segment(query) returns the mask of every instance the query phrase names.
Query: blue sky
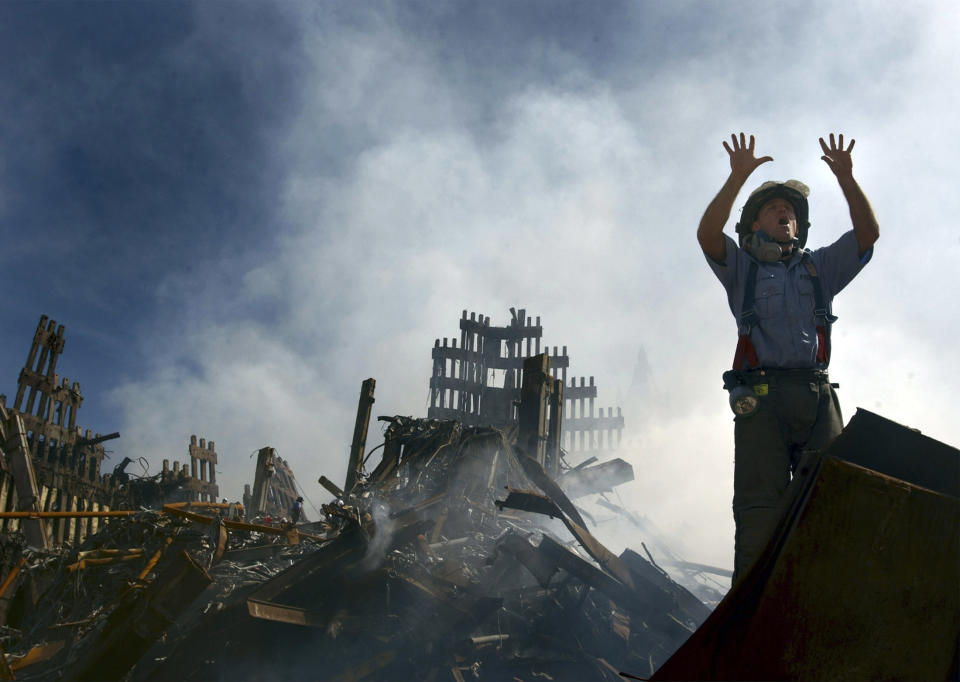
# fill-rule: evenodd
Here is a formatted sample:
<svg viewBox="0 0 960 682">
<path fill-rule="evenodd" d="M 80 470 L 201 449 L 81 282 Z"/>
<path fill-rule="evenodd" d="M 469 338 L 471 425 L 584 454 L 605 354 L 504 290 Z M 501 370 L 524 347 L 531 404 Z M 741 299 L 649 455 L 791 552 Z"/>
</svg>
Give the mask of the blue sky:
<svg viewBox="0 0 960 682">
<path fill-rule="evenodd" d="M 511 305 L 541 316 L 548 345 L 568 345 L 574 374 L 596 375 L 602 405 L 623 405 L 628 425 L 625 454 L 637 470 L 638 481 L 620 490 L 626 504 L 655 521 L 695 560 L 729 566 L 732 551 L 732 427 L 719 377 L 731 360 L 736 332 L 722 289 L 704 263 L 694 236 L 697 220 L 729 170 L 721 143 L 732 132 L 755 132 L 758 152 L 774 156 L 747 185 L 797 176 L 812 188 L 810 247 L 826 244 L 850 227 L 845 205 L 816 142 L 830 131 L 856 138 L 855 173 L 875 208 L 882 230 L 874 261 L 837 299 L 833 368 L 847 419 L 859 405 L 956 445 L 960 431 L 948 408 L 960 376 L 951 366 L 959 325 L 949 303 L 960 238 L 947 217 L 958 180 L 957 13 L 952 2 L 513 2 L 302 3 L 290 2 L 1 3 L 0 25 L 0 253 L 3 290 L 0 335 L 0 391 L 11 397 L 38 317 L 45 313 L 68 327 L 60 373 L 82 383 L 81 425 L 102 432 L 121 431 L 115 456 L 183 459 L 190 433 L 217 441 L 222 494 L 235 499 L 252 475 L 251 451 L 270 443 L 289 461 L 315 505 L 327 498 L 314 481 L 343 476 L 360 382 L 377 378 L 376 414 L 425 415 L 432 340 L 455 335 L 461 309 L 484 313 L 504 325 Z M 631 381 L 641 347 L 652 367 L 648 383 Z M 607 543 L 638 545 L 609 526 Z"/>
</svg>

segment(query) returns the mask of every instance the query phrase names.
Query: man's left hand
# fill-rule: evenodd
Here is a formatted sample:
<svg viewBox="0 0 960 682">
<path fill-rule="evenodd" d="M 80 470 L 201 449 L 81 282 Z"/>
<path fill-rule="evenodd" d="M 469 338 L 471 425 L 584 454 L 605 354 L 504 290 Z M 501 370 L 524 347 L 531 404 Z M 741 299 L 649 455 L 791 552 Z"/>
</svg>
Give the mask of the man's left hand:
<svg viewBox="0 0 960 682">
<path fill-rule="evenodd" d="M 856 141 L 851 138 L 848 149 L 844 150 L 844 137 L 840 133 L 836 141 L 833 132 L 829 136 L 829 148 L 823 137 L 819 139 L 820 145 L 824 153 L 821 158 L 826 162 L 830 169 L 839 180 L 843 180 L 852 178 L 852 163 L 851 152 Z"/>
</svg>

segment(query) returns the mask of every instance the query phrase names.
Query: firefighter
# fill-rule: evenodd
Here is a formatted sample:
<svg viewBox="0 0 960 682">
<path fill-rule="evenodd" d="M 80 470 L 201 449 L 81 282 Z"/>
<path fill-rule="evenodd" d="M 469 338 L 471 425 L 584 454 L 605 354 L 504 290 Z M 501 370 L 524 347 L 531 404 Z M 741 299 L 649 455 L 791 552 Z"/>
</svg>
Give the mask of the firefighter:
<svg viewBox="0 0 960 682">
<path fill-rule="evenodd" d="M 291 508 L 290 513 L 291 523 L 295 525 L 299 522 L 302 514 L 303 505 L 303 501 L 304 501 L 302 496 L 298 496 L 296 500 L 293 504 Z"/>
<path fill-rule="evenodd" d="M 773 160 L 771 156 L 755 157 L 755 137 L 742 134 L 722 143 L 729 156 L 730 175 L 699 221 L 697 237 L 708 264 L 726 290 L 729 307 L 737 323 L 739 335 L 732 369 L 724 374 L 724 387 L 728 390 L 735 421 L 735 461 L 733 511 L 736 526 L 733 582 L 739 579 L 763 549 L 777 519 L 780 501 L 802 452 L 821 450 L 842 430 L 843 423 L 836 391 L 828 376 L 831 325 L 838 319 L 832 314 L 832 300 L 870 260 L 879 234 L 878 224 L 868 200 L 852 175 L 853 139 L 845 149 L 843 135 L 819 138 L 823 160 L 833 173 L 848 204 L 852 227 L 831 244 L 811 251 L 805 248 L 809 226 L 808 187 L 797 180 L 765 182 L 749 195 L 736 226 L 737 242 L 723 232 L 738 193 L 756 168 Z"/>
</svg>

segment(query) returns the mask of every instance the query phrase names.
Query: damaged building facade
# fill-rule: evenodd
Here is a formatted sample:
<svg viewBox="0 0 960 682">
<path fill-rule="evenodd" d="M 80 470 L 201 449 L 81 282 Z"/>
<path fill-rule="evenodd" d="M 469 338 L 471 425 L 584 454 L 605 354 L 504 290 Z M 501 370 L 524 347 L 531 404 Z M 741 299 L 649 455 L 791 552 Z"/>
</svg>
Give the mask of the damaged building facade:
<svg viewBox="0 0 960 682">
<path fill-rule="evenodd" d="M 8 406 L 6 395 L 0 395 L 0 513 L 32 511 L 47 515 L 41 523 L 43 531 L 33 536 L 34 545 L 42 547 L 79 544 L 89 533 L 96 533 L 100 524 L 111 517 L 98 514 L 142 504 L 159 504 L 165 501 L 216 501 L 219 493 L 216 478 L 217 455 L 213 443 L 194 435 L 190 437 L 185 463 L 164 461 L 160 474 L 145 481 L 125 471 L 135 460 L 126 456 L 109 471 L 104 471 L 105 443 L 120 437 L 120 433 L 103 434 L 82 428 L 77 421 L 83 398 L 79 383 L 57 374 L 57 365 L 65 346 L 65 327 L 44 315 L 40 318 L 18 379 L 12 405 Z M 0 518 L 0 532 L 18 532 L 24 522 L 17 518 Z"/>
<path fill-rule="evenodd" d="M 510 323 L 501 327 L 491 325 L 489 316 L 463 310 L 460 321 L 459 346 L 456 338 L 435 339 L 432 353 L 433 369 L 430 381 L 430 401 L 427 418 L 452 419 L 468 425 L 482 424 L 500 428 L 517 423 L 524 360 L 541 353 L 543 329 L 539 315 L 534 319 L 526 315 L 526 310 L 510 308 Z M 560 434 L 560 445 L 566 452 L 587 458 L 611 453 L 619 448 L 625 421 L 620 407 L 597 408 L 598 393 L 594 377 L 568 377 L 570 362 L 566 346 L 543 350 L 549 361 L 550 374 L 555 386 L 556 404 L 563 407 L 563 424 Z"/>
</svg>

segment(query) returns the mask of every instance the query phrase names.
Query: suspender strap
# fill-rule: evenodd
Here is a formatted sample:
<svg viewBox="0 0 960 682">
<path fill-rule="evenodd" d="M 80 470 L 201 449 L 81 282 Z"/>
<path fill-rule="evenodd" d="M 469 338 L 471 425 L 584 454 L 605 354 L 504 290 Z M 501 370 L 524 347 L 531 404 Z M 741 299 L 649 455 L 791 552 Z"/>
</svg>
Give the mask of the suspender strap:
<svg viewBox="0 0 960 682">
<path fill-rule="evenodd" d="M 759 361 L 754 347 L 750 339 L 750 331 L 757 324 L 758 318 L 755 306 L 755 294 L 758 265 L 756 261 L 751 260 L 747 274 L 744 289 L 744 294 L 738 326 L 739 332 L 739 337 L 733 364 L 733 370 L 744 370 L 759 367 Z"/>
<path fill-rule="evenodd" d="M 749 266 L 745 282 L 744 290 L 744 294 L 739 321 L 739 334 L 748 334 L 758 321 L 755 305 L 755 297 L 756 283 L 758 271 L 758 264 L 755 260 L 751 260 Z"/>
<path fill-rule="evenodd" d="M 829 345 L 829 334 L 826 327 L 822 325 L 816 326 L 817 332 L 817 339 L 818 343 L 816 359 L 818 364 L 827 365 L 829 361 L 830 350 Z"/>
<path fill-rule="evenodd" d="M 823 366 L 829 365 L 830 353 L 830 333 L 832 324 L 837 318 L 830 313 L 827 307 L 821 281 L 815 266 L 807 253 L 804 253 L 801 262 L 810 275 L 814 290 L 815 306 L 814 314 L 817 325 L 817 333 L 818 341 L 816 361 Z"/>
<path fill-rule="evenodd" d="M 740 371 L 758 367 L 759 361 L 754 347 L 750 340 L 749 334 L 741 334 L 738 339 L 738 342 L 733 363 L 733 369 Z"/>
<path fill-rule="evenodd" d="M 741 371 L 758 367 L 759 361 L 755 348 L 750 339 L 751 330 L 759 323 L 755 305 L 755 295 L 758 266 L 757 261 L 751 260 L 749 266 L 744 287 L 744 295 L 738 322 L 739 336 L 732 369 Z M 814 291 L 815 307 L 814 313 L 817 333 L 817 363 L 824 367 L 829 364 L 831 344 L 830 339 L 831 325 L 837 318 L 829 312 L 821 281 L 816 268 L 808 253 L 804 251 L 801 262 L 809 274 Z"/>
</svg>

